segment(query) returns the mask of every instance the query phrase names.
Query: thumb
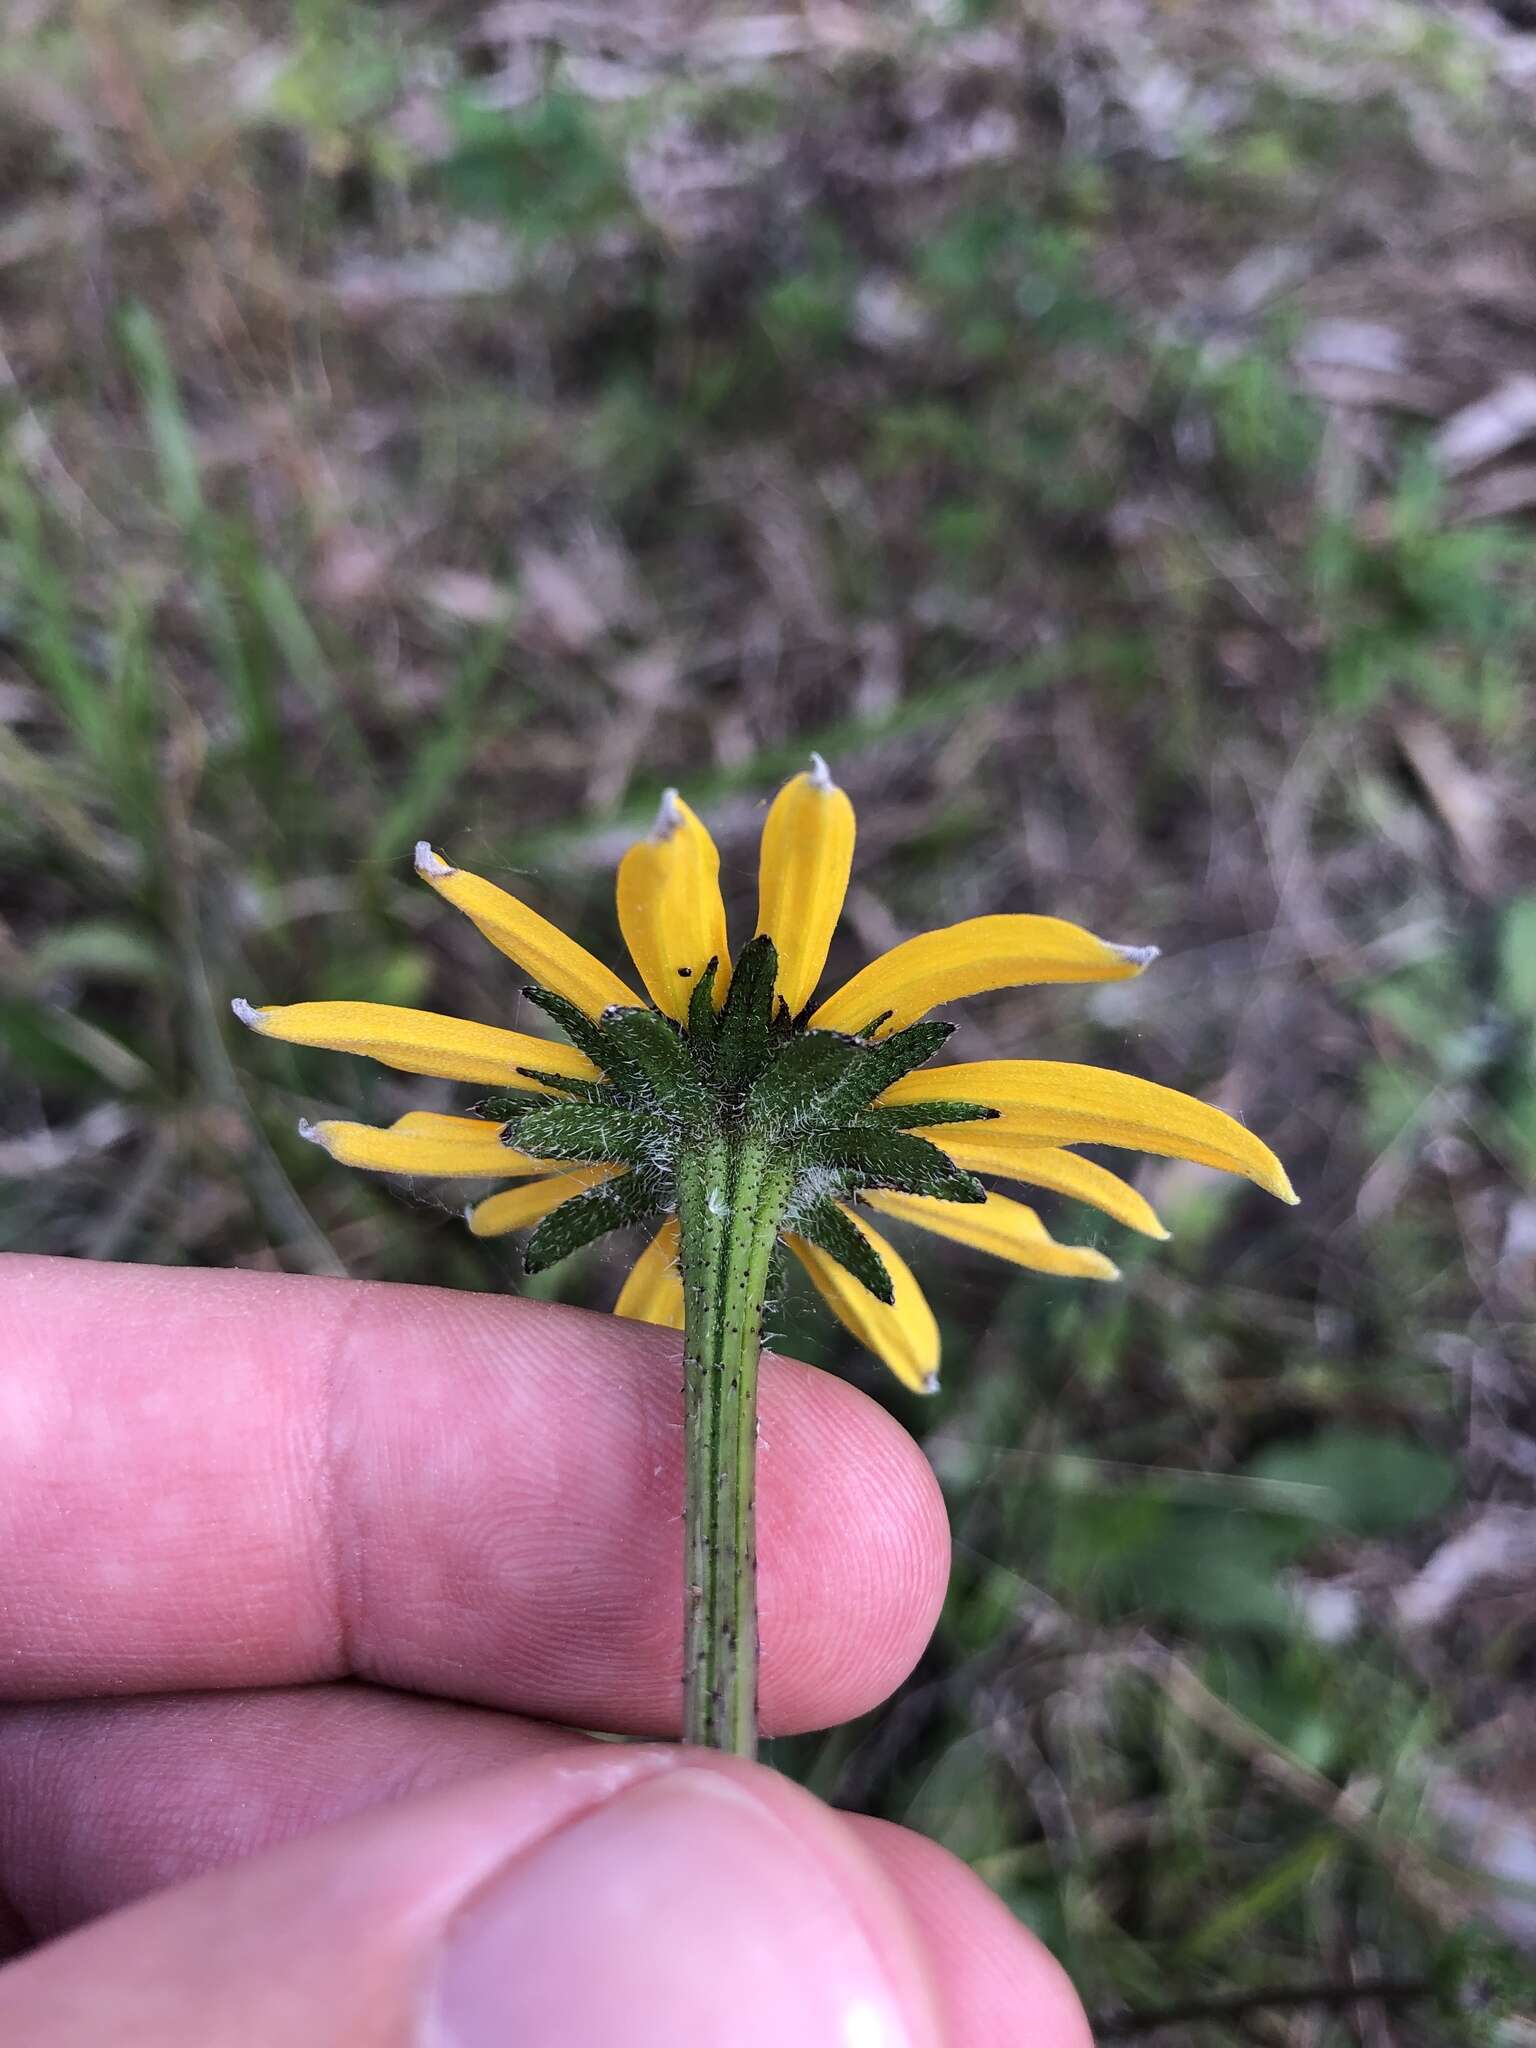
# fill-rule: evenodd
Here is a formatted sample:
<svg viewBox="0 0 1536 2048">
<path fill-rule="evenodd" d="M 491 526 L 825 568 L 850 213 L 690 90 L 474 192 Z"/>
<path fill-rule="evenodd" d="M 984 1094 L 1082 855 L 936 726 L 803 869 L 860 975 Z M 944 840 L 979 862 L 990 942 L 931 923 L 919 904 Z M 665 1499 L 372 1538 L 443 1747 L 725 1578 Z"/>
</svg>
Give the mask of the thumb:
<svg viewBox="0 0 1536 2048">
<path fill-rule="evenodd" d="M 942 2037 L 916 1927 L 870 1854 L 834 1815 L 784 1780 L 753 1766 L 672 1748 L 577 1748 L 363 1815 L 104 1918 L 0 1971 L 0 2038 L 39 2048 L 160 2048 L 174 2040 L 221 2048 L 279 2041 L 289 2048 L 594 2048 L 621 2040 L 640 2048 L 685 2042 L 704 2048 L 941 2048 Z"/>
</svg>

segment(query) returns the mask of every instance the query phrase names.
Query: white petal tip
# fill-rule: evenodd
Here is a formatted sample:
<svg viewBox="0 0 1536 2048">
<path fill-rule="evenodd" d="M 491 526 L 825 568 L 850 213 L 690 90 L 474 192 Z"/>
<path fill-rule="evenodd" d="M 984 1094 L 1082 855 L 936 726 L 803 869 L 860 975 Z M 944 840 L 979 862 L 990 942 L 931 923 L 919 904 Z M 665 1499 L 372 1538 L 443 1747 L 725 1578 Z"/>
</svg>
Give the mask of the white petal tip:
<svg viewBox="0 0 1536 2048">
<path fill-rule="evenodd" d="M 423 840 L 416 843 L 414 851 L 414 864 L 416 873 L 423 878 L 436 880 L 447 879 L 458 872 L 434 851 L 429 841 Z"/>
<path fill-rule="evenodd" d="M 650 836 L 653 841 L 661 843 L 669 839 L 683 825 L 684 820 L 679 791 L 674 787 L 669 787 L 663 792 Z"/>
<path fill-rule="evenodd" d="M 307 1119 L 300 1117 L 296 1127 L 298 1136 L 308 1142 L 322 1144 L 323 1140 L 317 1126 Z"/>
<path fill-rule="evenodd" d="M 926 1395 L 934 1395 L 940 1391 L 940 1378 L 938 1372 L 928 1373 L 924 1380 L 921 1389 L 922 1393 Z"/>
<path fill-rule="evenodd" d="M 233 998 L 230 1006 L 233 1014 L 242 1023 L 253 1029 L 260 1030 L 267 1013 L 253 1005 L 243 998 Z"/>
<path fill-rule="evenodd" d="M 1136 946 L 1112 945 L 1111 950 L 1118 954 L 1121 958 L 1138 970 L 1144 969 L 1160 957 L 1161 949 L 1156 946 Z"/>
<path fill-rule="evenodd" d="M 824 793 L 832 792 L 837 786 L 825 759 L 820 753 L 813 751 L 810 755 L 810 768 L 808 772 L 808 779 L 812 787 Z"/>
</svg>

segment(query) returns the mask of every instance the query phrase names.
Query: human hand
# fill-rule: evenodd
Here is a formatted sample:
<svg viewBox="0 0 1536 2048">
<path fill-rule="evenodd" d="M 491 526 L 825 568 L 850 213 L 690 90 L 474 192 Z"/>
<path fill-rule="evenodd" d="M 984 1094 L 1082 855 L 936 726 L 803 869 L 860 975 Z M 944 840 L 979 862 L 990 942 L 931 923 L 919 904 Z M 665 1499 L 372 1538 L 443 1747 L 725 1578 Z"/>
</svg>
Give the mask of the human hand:
<svg viewBox="0 0 1536 2048">
<path fill-rule="evenodd" d="M 903 1829 L 833 1812 L 767 1769 L 669 1746 L 596 1743 L 577 1729 L 656 1735 L 677 1726 L 681 1454 L 676 1338 L 580 1311 L 432 1290 L 14 1257 L 0 1261 L 0 1693 L 0 1822 L 0 2039 L 34 2048 L 247 2044 L 555 2048 L 617 2043 L 689 2048 L 1085 2047 L 1086 2022 L 1059 1969 L 963 1864 Z M 933 1624 L 948 1564 L 942 1506 L 926 1463 L 898 1426 L 850 1386 L 786 1361 L 764 1359 L 760 1485 L 763 1725 L 772 1733 L 825 1725 L 869 1708 L 908 1671 Z"/>
</svg>

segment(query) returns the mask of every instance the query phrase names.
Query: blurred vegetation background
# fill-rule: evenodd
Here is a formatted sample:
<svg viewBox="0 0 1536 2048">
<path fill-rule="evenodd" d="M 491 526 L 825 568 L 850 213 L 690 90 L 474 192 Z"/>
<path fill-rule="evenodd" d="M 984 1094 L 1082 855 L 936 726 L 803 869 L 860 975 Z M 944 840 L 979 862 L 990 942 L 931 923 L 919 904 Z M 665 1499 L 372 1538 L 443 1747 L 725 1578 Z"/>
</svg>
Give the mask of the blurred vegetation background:
<svg viewBox="0 0 1536 2048">
<path fill-rule="evenodd" d="M 958 1536 L 951 1601 L 921 1669 L 879 1714 L 775 1755 L 830 1799 L 911 1823 L 964 1855 L 1064 1957 L 1107 2038 L 1296 2045 L 1536 2041 L 1523 1951 L 1536 1941 L 1536 1383 L 1536 1076 L 1536 562 L 1536 46 L 1509 7 L 1338 0 L 952 0 L 853 7 L 543 0 L 0 0 L 0 1237 L 12 1247 L 505 1288 L 519 1284 L 508 1244 L 475 1245 L 456 1221 L 457 1189 L 370 1181 L 298 1141 L 297 1117 L 451 1105 L 453 1090 L 239 1034 L 228 997 L 365 996 L 508 1020 L 511 970 L 412 880 L 409 845 L 424 834 L 613 955 L 612 864 L 674 780 L 719 833 L 729 896 L 749 915 L 762 802 L 817 747 L 859 805 L 861 846 L 839 968 L 916 929 L 990 909 L 1041 909 L 1166 953 L 1134 986 L 1014 994 L 969 1006 L 964 1051 L 1089 1058 L 1200 1092 L 1253 1122 L 1291 1166 L 1304 1206 L 1286 1213 L 1238 1183 L 1158 1163 L 1144 1177 L 1176 1237 L 1146 1254 L 1100 1218 L 1054 1216 L 1126 1266 L 1118 1291 L 1044 1282 L 932 1244 L 917 1253 L 946 1324 L 946 1393 L 909 1403 L 792 1294 L 776 1313 L 783 1346 L 856 1376 L 925 1437 Z M 606 1306 L 620 1267 L 596 1255 L 541 1289 Z"/>
</svg>

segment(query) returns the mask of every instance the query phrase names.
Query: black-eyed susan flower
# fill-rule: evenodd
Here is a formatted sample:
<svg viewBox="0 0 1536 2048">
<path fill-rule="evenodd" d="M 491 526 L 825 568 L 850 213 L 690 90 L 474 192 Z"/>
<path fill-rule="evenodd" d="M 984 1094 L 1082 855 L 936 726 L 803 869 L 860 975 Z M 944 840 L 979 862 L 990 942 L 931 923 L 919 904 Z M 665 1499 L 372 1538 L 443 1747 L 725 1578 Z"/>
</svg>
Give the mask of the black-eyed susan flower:
<svg viewBox="0 0 1536 2048">
<path fill-rule="evenodd" d="M 931 1067 L 954 1027 L 929 1013 L 966 996 L 1017 985 L 1128 980 L 1156 958 L 1155 949 L 1112 944 L 1056 917 L 1022 914 L 981 916 L 906 940 L 819 1002 L 815 1001 L 850 874 L 856 824 L 850 802 L 818 757 L 771 804 L 761 842 L 757 931 L 732 962 L 713 839 L 677 792 L 668 791 L 651 834 L 624 854 L 616 879 L 619 922 L 645 996 L 515 897 L 418 845 L 416 872 L 531 978 L 522 993 L 565 1034 L 561 1040 L 367 1001 L 233 1007 L 258 1032 L 496 1091 L 467 1115 L 412 1112 L 387 1129 L 331 1120 L 301 1128 L 342 1163 L 384 1172 L 505 1180 L 466 1211 L 477 1236 L 531 1229 L 523 1261 L 535 1273 L 614 1229 L 642 1224 L 654 1232 L 619 1294 L 616 1313 L 685 1330 L 689 1438 L 687 1728 L 694 1739 L 750 1747 L 755 1645 L 750 1584 L 752 1442 L 762 1306 L 780 1244 L 799 1260 L 828 1306 L 912 1390 L 936 1389 L 940 1346 L 935 1318 L 913 1273 L 868 1215 L 916 1226 L 1047 1274 L 1113 1281 L 1117 1270 L 1097 1248 L 1058 1243 L 1032 1208 L 985 1182 L 1023 1183 L 1078 1200 L 1153 1238 L 1167 1236 L 1150 1205 L 1129 1183 L 1073 1148 L 1093 1144 L 1174 1156 L 1246 1176 L 1287 1202 L 1296 1198 L 1276 1156 L 1235 1119 L 1178 1091 L 1111 1071 L 1055 1061 L 1006 1060 Z"/>
</svg>

